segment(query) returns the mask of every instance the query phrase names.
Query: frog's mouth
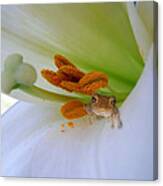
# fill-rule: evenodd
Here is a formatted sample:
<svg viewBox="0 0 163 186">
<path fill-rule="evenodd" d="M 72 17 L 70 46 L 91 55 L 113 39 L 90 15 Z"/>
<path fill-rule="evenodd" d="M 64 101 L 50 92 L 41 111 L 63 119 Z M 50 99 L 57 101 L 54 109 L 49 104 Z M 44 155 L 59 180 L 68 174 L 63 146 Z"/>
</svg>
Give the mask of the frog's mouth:
<svg viewBox="0 0 163 186">
<path fill-rule="evenodd" d="M 112 113 L 111 109 L 110 111 L 106 111 L 106 109 L 102 108 L 100 108 L 96 110 L 95 109 L 93 110 L 94 112 L 97 116 L 101 116 L 107 118 L 111 117 Z"/>
</svg>

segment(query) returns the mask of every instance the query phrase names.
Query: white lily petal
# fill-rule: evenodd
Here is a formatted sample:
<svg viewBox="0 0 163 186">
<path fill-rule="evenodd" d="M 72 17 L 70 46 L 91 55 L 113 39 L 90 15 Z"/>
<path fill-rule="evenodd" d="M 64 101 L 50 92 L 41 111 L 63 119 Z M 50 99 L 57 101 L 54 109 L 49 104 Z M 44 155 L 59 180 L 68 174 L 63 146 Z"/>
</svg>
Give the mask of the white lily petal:
<svg viewBox="0 0 163 186">
<path fill-rule="evenodd" d="M 153 25 L 154 17 L 155 10 L 154 10 L 156 6 L 156 2 L 152 1 L 154 2 L 150 1 L 152 2 L 137 2 L 137 6 L 136 4 L 138 11 L 138 12 L 142 19 L 144 23 L 144 24 L 146 27 L 147 32 L 150 34 L 151 38 L 153 38 L 153 34 L 154 30 L 152 29 L 154 29 Z"/>
<path fill-rule="evenodd" d="M 121 109 L 121 115 L 123 123 L 123 129 L 119 130 L 113 130 L 109 128 L 109 123 L 105 123 L 104 121 L 98 121 L 96 124 L 88 126 L 87 122 L 81 121 L 81 126 L 76 127 L 73 129 L 69 129 L 62 134 L 59 130 L 59 125 L 64 122 L 53 107 L 40 108 L 39 106 L 26 103 L 19 103 L 4 115 L 2 119 L 3 134 L 2 138 L 3 146 L 3 175 L 8 176 L 20 176 L 43 177 L 81 178 L 126 179 L 135 179 L 150 180 L 154 179 L 153 174 L 153 101 L 150 99 L 153 98 L 153 47 L 150 51 L 146 64 L 145 69 L 138 83 L 124 104 Z"/>
<path fill-rule="evenodd" d="M 137 43 L 139 46 L 139 48 L 140 52 L 145 60 L 153 40 L 153 32 L 152 28 L 154 27 L 153 23 L 154 12 L 153 10 L 154 6 L 154 2 L 137 2 L 138 6 L 138 8 L 132 3 L 127 3 L 127 8 L 129 16 L 129 17 L 132 27 Z M 148 19 L 147 18 L 150 13 L 150 15 Z M 149 32 L 149 28 L 150 26 L 150 30 Z M 142 12 L 143 10 L 143 14 Z"/>
</svg>

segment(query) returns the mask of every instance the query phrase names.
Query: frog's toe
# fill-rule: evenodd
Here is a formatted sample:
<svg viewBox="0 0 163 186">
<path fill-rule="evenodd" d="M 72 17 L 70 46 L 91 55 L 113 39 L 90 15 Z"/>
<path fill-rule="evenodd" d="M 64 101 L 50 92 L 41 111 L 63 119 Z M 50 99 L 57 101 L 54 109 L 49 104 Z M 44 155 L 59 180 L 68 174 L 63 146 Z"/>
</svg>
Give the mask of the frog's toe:
<svg viewBox="0 0 163 186">
<path fill-rule="evenodd" d="M 118 127 L 119 129 L 123 127 L 123 124 L 120 120 Z"/>
<path fill-rule="evenodd" d="M 111 124 L 111 128 L 114 129 L 115 128 L 114 124 Z"/>
</svg>

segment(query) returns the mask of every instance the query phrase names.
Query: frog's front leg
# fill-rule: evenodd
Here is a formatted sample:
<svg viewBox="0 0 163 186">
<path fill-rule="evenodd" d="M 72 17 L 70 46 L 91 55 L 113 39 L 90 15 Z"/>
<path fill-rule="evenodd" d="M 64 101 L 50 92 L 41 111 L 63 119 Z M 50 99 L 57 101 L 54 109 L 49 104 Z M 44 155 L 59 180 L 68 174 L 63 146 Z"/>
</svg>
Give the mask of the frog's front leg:
<svg viewBox="0 0 163 186">
<path fill-rule="evenodd" d="M 89 122 L 91 125 L 95 122 L 96 118 L 96 116 L 92 110 L 92 109 L 90 104 L 86 104 L 85 107 L 85 109 L 88 115 Z"/>
<path fill-rule="evenodd" d="M 114 128 L 122 128 L 122 122 L 120 118 L 120 113 L 118 112 L 114 113 L 113 112 L 111 119 L 112 123 L 111 127 Z"/>
</svg>

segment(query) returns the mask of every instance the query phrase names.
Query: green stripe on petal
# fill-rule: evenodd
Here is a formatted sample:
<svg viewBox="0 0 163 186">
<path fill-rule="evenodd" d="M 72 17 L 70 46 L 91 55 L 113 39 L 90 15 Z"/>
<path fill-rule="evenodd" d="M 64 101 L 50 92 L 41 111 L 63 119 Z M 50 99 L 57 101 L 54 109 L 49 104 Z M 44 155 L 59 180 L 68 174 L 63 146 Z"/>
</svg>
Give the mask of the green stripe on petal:
<svg viewBox="0 0 163 186">
<path fill-rule="evenodd" d="M 134 87 L 141 74 L 144 67 L 144 62 L 137 44 L 135 38 L 129 18 L 127 9 L 124 3 L 79 3 L 77 4 L 64 4 L 30 5 L 7 5 L 2 7 L 2 50 L 3 56 L 17 50 L 34 66 L 38 75 L 40 72 L 41 68 L 52 68 L 52 63 L 49 59 L 53 59 L 54 54 L 60 53 L 71 60 L 76 65 L 87 72 L 95 70 L 107 73 L 109 77 L 109 84 L 116 92 L 127 93 L 123 99 L 124 101 L 128 94 Z M 36 84 L 36 85 L 43 88 L 48 87 L 52 91 L 59 91 L 55 87 L 47 85 L 41 78 L 39 75 Z M 8 46 L 4 44 L 8 42 Z M 109 90 L 105 92 L 109 94 Z"/>
</svg>

